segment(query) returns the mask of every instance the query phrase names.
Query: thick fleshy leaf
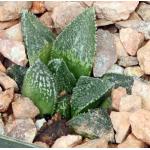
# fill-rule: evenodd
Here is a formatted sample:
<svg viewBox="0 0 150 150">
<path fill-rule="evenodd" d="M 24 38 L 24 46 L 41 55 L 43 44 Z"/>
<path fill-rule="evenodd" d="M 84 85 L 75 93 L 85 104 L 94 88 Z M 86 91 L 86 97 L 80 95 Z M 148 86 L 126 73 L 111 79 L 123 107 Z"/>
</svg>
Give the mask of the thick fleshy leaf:
<svg viewBox="0 0 150 150">
<path fill-rule="evenodd" d="M 74 87 L 73 92 L 71 100 L 71 112 L 72 116 L 76 115 L 80 113 L 85 112 L 89 109 L 91 109 L 99 106 L 99 105 L 102 101 L 102 99 L 101 98 L 110 92 L 110 91 L 114 85 L 114 83 L 108 81 L 102 80 L 98 78 L 87 77 L 85 76 L 81 76 L 78 81 L 75 88 Z"/>
<path fill-rule="evenodd" d="M 29 63 L 32 64 L 39 58 L 39 54 L 44 47 L 48 44 L 51 46 L 55 38 L 54 37 L 53 33 L 45 26 L 40 22 L 36 16 L 32 14 L 32 13 L 25 10 L 22 12 L 21 21 L 21 26 L 23 34 L 23 36 L 25 44 L 27 50 L 27 54 L 29 59 Z"/>
<path fill-rule="evenodd" d="M 49 60 L 48 67 L 49 69 L 53 75 L 57 83 L 58 91 L 60 93 L 64 91 L 69 92 L 71 92 L 74 86 L 75 86 L 76 80 L 74 76 L 69 70 L 65 62 L 61 59 L 54 59 L 50 61 Z"/>
<path fill-rule="evenodd" d="M 90 139 L 97 138 L 104 138 L 109 141 L 114 142 L 114 133 L 113 128 L 109 114 L 108 114 L 106 109 L 98 108 L 100 109 L 90 110 L 86 113 L 79 114 L 79 115 L 74 117 L 70 120 L 69 120 L 68 124 L 70 128 L 74 130 L 76 133 L 85 137 L 92 138 Z"/>
<path fill-rule="evenodd" d="M 58 36 L 55 41 L 52 49 L 51 58 L 63 58 L 67 65 L 70 71 L 74 74 L 76 78 L 78 78 L 82 75 L 84 75 L 89 76 L 91 72 L 93 63 L 94 61 L 94 57 L 96 49 L 95 35 L 96 30 L 95 23 L 95 12 L 93 8 L 89 8 L 84 11 L 71 22 Z"/>
<path fill-rule="evenodd" d="M 29 97 L 35 104 L 39 109 L 41 114 L 41 115 L 46 114 L 50 114 L 52 115 L 54 113 L 57 99 L 57 88 L 53 76 L 45 64 L 44 64 L 39 60 L 37 60 L 34 65 L 32 65 L 27 71 L 24 80 L 22 90 L 22 94 L 25 96 Z"/>
</svg>

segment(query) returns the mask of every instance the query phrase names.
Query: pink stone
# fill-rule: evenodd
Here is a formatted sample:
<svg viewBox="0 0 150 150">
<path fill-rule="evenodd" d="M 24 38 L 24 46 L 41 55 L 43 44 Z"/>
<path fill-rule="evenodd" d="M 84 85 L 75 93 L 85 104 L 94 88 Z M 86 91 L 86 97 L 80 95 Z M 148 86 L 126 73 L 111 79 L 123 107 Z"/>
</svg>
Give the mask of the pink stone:
<svg viewBox="0 0 150 150">
<path fill-rule="evenodd" d="M 119 110 L 119 108 L 121 97 L 122 97 L 127 94 L 127 93 L 126 89 L 122 87 L 118 87 L 117 89 L 113 89 L 111 94 L 112 100 L 112 105 L 113 109 L 118 110 Z"/>
<path fill-rule="evenodd" d="M 6 39 L 0 39 L 0 53 L 5 57 L 9 59 L 13 62 L 21 66 L 25 66 L 27 64 L 27 60 L 25 50 L 25 48 L 22 42 L 14 41 Z"/>
<path fill-rule="evenodd" d="M 110 115 L 111 120 L 113 125 L 113 127 L 116 132 L 115 139 L 116 139 L 116 143 L 122 143 L 123 141 L 127 136 L 129 132 L 130 126 L 129 119 L 130 113 L 128 112 L 116 112 L 112 111 Z"/>
<path fill-rule="evenodd" d="M 120 32 L 120 39 L 122 43 L 128 54 L 130 54 L 132 56 L 136 55 L 138 49 L 142 44 L 144 40 L 144 34 L 142 33 L 137 32 L 137 31 L 130 28 L 124 28 L 126 29 L 121 29 Z"/>
</svg>

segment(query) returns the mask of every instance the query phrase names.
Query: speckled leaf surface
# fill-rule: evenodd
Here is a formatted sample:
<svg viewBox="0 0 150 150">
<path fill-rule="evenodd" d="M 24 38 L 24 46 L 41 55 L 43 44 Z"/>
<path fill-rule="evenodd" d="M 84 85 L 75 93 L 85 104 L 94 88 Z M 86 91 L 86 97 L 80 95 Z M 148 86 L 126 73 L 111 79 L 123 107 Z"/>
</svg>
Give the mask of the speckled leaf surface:
<svg viewBox="0 0 150 150">
<path fill-rule="evenodd" d="M 89 8 L 84 11 L 78 16 L 61 32 L 56 39 L 54 43 L 52 52 L 51 57 L 54 58 L 63 58 L 71 72 L 75 75 L 76 78 L 78 78 L 82 75 L 86 75 L 89 76 L 91 72 L 94 59 L 95 51 L 96 50 L 95 45 L 95 34 L 96 30 L 95 23 L 95 12 L 93 8 Z"/>
<path fill-rule="evenodd" d="M 98 78 L 94 78 L 85 76 L 81 76 L 78 81 L 75 88 L 74 87 L 73 92 L 71 100 L 71 112 L 72 116 L 74 116 L 80 113 L 85 112 L 89 109 L 97 107 L 102 101 L 101 102 L 101 98 L 107 94 L 111 90 L 114 85 L 114 83 L 113 82 L 109 82 L 109 80 L 102 80 Z"/>
<path fill-rule="evenodd" d="M 120 87 L 118 86 L 124 87 L 130 92 L 132 85 L 133 85 L 134 79 L 133 77 L 120 74 L 110 73 L 106 74 L 100 79 L 107 81 L 111 81 L 110 82 L 114 83 L 115 87 L 114 85 L 115 88 Z"/>
<path fill-rule="evenodd" d="M 52 46 L 53 40 L 54 42 L 54 36 L 52 32 L 38 20 L 38 18 L 30 12 L 29 12 L 25 10 L 22 12 L 21 19 L 21 26 L 26 49 L 27 49 L 27 54 L 29 59 L 29 63 L 32 64 L 38 59 L 39 55 L 40 52 L 43 47 L 48 44 Z"/>
<path fill-rule="evenodd" d="M 71 115 L 70 100 L 70 96 L 63 96 L 65 97 L 60 97 L 57 102 L 57 105 L 56 112 L 59 112 L 63 118 L 64 117 L 66 119 L 70 119 Z"/>
<path fill-rule="evenodd" d="M 92 138 L 105 138 L 109 141 L 114 141 L 114 133 L 113 128 L 109 115 L 106 110 L 107 109 L 100 109 L 90 110 L 86 113 L 79 114 L 79 115 L 74 117 L 70 120 L 68 122 L 69 127 L 74 130 L 74 132 L 85 137 Z"/>
<path fill-rule="evenodd" d="M 75 86 L 76 80 L 74 76 L 69 70 L 65 62 L 61 59 L 54 59 L 50 61 L 49 60 L 48 67 L 49 69 L 53 75 L 57 83 L 58 91 L 59 93 L 63 91 L 70 92 L 71 92 L 74 86 Z"/>
<path fill-rule="evenodd" d="M 22 94 L 25 96 L 29 97 L 35 104 L 39 109 L 41 114 L 41 115 L 46 114 L 50 114 L 52 115 L 54 113 L 57 99 L 57 88 L 53 76 L 49 70 L 46 65 L 45 65 L 39 60 L 37 60 L 34 65 L 32 65 L 27 71 L 24 80 L 22 90 Z"/>
<path fill-rule="evenodd" d="M 23 82 L 23 80 L 27 70 L 27 67 L 23 67 L 18 65 L 13 65 L 15 66 L 12 66 L 7 69 L 7 73 L 11 78 L 15 80 L 20 89 L 21 89 Z"/>
</svg>

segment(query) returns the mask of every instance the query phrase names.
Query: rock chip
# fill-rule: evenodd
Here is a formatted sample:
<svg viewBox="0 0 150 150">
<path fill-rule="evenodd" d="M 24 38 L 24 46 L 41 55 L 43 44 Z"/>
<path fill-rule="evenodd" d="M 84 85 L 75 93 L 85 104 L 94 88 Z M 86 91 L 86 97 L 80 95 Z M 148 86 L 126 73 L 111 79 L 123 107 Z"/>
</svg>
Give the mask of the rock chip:
<svg viewBox="0 0 150 150">
<path fill-rule="evenodd" d="M 126 56 L 124 57 L 120 57 L 119 61 L 118 62 L 119 65 L 125 67 L 129 67 L 138 65 L 138 61 L 137 57 L 130 56 Z"/>
<path fill-rule="evenodd" d="M 116 64 L 114 64 L 107 72 L 107 73 L 111 73 L 124 74 L 124 68 Z"/>
<path fill-rule="evenodd" d="M 52 28 L 53 26 L 53 22 L 51 16 L 51 12 L 45 12 L 44 15 L 43 13 L 39 19 L 41 22 L 49 28 Z"/>
<path fill-rule="evenodd" d="M 142 141 L 137 139 L 133 134 L 129 134 L 125 141 L 117 146 L 119 147 L 117 148 L 143 148 L 148 146 L 143 142 Z"/>
<path fill-rule="evenodd" d="M 5 134 L 5 130 L 3 121 L 0 113 L 0 135 L 4 135 Z"/>
<path fill-rule="evenodd" d="M 10 88 L 14 88 L 16 92 L 18 90 L 18 86 L 16 82 L 11 78 L 4 73 L 2 72 L 0 72 L 0 84 L 5 90 Z"/>
<path fill-rule="evenodd" d="M 110 115 L 111 120 L 113 125 L 113 127 L 116 132 L 115 139 L 116 139 L 116 143 L 122 143 L 124 139 L 125 139 L 129 132 L 130 126 L 129 119 L 130 113 L 126 112 L 116 112 L 112 111 Z"/>
<path fill-rule="evenodd" d="M 45 143 L 39 141 L 32 143 L 42 148 L 49 148 L 49 146 Z"/>
<path fill-rule="evenodd" d="M 113 24 L 113 22 L 105 19 L 97 19 L 96 21 L 96 25 L 97 27 L 110 25 L 111 24 Z"/>
<path fill-rule="evenodd" d="M 123 96 L 120 101 L 119 111 L 132 112 L 134 112 L 140 109 L 142 109 L 142 100 L 140 96 L 132 95 L 125 95 L 127 96 Z"/>
<path fill-rule="evenodd" d="M 33 1 L 32 3 L 31 12 L 35 14 L 39 14 L 44 13 L 46 9 L 44 3 L 44 1 Z"/>
<path fill-rule="evenodd" d="M 139 5 L 137 12 L 141 18 L 145 21 L 150 21 L 150 5 L 143 2 L 142 1 Z"/>
<path fill-rule="evenodd" d="M 0 5 L 0 21 L 6 21 L 18 19 L 23 9 L 30 9 L 30 8 L 32 4 L 32 2 L 28 1 L 4 1 L 2 2 L 1 0 Z"/>
<path fill-rule="evenodd" d="M 112 100 L 112 108 L 118 111 L 119 109 L 119 108 L 121 97 L 125 96 L 127 93 L 126 89 L 122 87 L 118 87 L 117 89 L 113 89 L 111 94 Z"/>
<path fill-rule="evenodd" d="M 12 126 L 11 124 L 9 131 L 8 129 L 9 132 L 7 132 L 7 136 L 9 136 L 17 139 L 22 140 L 25 142 L 32 143 L 35 137 L 36 133 L 36 128 L 34 124 L 33 120 L 28 118 L 29 119 L 17 119 L 12 122 Z"/>
<path fill-rule="evenodd" d="M 143 47 L 138 50 L 137 55 L 137 59 L 138 57 L 139 64 L 141 68 L 144 72 L 146 74 L 150 74 L 150 66 L 149 68 L 150 64 L 150 41 L 148 41 Z"/>
<path fill-rule="evenodd" d="M 0 72 L 2 72 L 6 73 L 6 69 L 4 65 L 3 65 L 1 61 L 0 62 Z"/>
<path fill-rule="evenodd" d="M 93 6 L 96 10 L 97 17 L 100 18 L 104 18 L 108 20 L 115 21 L 124 20 L 128 19 L 128 18 L 130 14 L 131 13 L 135 10 L 138 4 L 138 2 L 136 1 L 129 2 L 125 1 L 122 1 L 118 2 L 120 1 L 115 2 L 111 1 L 107 2 L 103 1 L 96 1 L 98 2 L 94 2 Z"/>
<path fill-rule="evenodd" d="M 130 76 L 140 77 L 144 75 L 144 73 L 139 66 L 134 66 L 136 67 L 128 67 L 124 69 L 124 74 Z"/>
<path fill-rule="evenodd" d="M 149 110 L 150 110 L 150 93 L 149 95 L 150 91 L 150 83 L 149 83 L 145 81 L 146 82 L 136 79 L 135 78 L 132 88 L 132 95 L 136 95 L 141 96 L 142 100 L 143 108 Z"/>
<path fill-rule="evenodd" d="M 3 30 L 15 25 L 20 22 L 18 21 L 20 20 L 14 20 L 10 21 L 2 22 L 0 20 L 0 30 Z"/>
<path fill-rule="evenodd" d="M 115 34 L 114 35 L 114 43 L 115 41 L 116 50 L 117 58 L 120 59 L 120 57 L 124 57 L 128 56 L 128 55 L 124 47 L 123 46 L 121 41 L 120 40 L 119 35 Z"/>
<path fill-rule="evenodd" d="M 59 6 L 63 4 L 65 4 L 65 2 L 61 1 L 45 1 L 44 4 L 45 4 L 45 8 L 49 11 L 53 11 L 54 8 Z"/>
<path fill-rule="evenodd" d="M 80 145 L 78 145 L 74 148 L 108 148 L 108 141 L 102 138 L 98 139 L 90 140 Z"/>
<path fill-rule="evenodd" d="M 100 77 L 108 71 L 117 60 L 116 49 L 115 50 L 114 40 L 112 34 L 110 32 L 103 30 L 98 30 L 97 33 L 97 42 L 96 53 L 94 65 L 93 71 L 94 77 Z"/>
<path fill-rule="evenodd" d="M 60 28 L 62 29 L 67 25 L 77 16 L 84 10 L 84 6 L 83 8 L 79 2 L 64 2 L 66 3 L 62 3 L 62 4 L 55 7 L 54 8 L 51 16 L 53 20 L 55 28 Z"/>
<path fill-rule="evenodd" d="M 21 29 L 21 24 L 19 23 L 15 25 L 2 32 L 0 32 L 0 38 L 7 38 L 15 41 L 19 41 L 22 42 L 23 40 Z"/>
<path fill-rule="evenodd" d="M 81 143 L 82 141 L 82 137 L 79 135 L 66 135 L 68 136 L 63 136 L 57 139 L 53 145 L 52 144 L 52 148 L 70 148 L 75 146 Z"/>
<path fill-rule="evenodd" d="M 19 65 L 24 66 L 27 64 L 27 60 L 25 50 L 24 44 L 21 42 L 11 40 L 5 39 L 0 39 L 0 54 L 1 52 L 3 56 L 9 59 L 13 62 Z"/>
<path fill-rule="evenodd" d="M 139 15 L 135 12 L 131 13 L 129 18 L 127 19 L 130 20 L 142 20 Z"/>
<path fill-rule="evenodd" d="M 131 114 L 129 118 L 132 130 L 132 132 L 136 137 L 137 139 L 141 140 L 146 143 L 149 144 L 150 144 L 150 122 L 149 124 L 150 120 L 150 111 L 142 109 L 139 110 Z"/>
<path fill-rule="evenodd" d="M 0 112 L 4 112 L 7 111 L 8 108 L 13 99 L 14 95 L 14 90 L 15 89 L 11 88 L 5 91 L 0 93 Z"/>
<path fill-rule="evenodd" d="M 20 119 L 30 118 L 34 118 L 40 113 L 39 110 L 28 97 L 24 97 L 18 94 L 16 94 L 14 98 L 14 102 L 12 103 L 12 107 L 13 113 L 15 118 Z"/>
<path fill-rule="evenodd" d="M 40 119 L 36 120 L 35 124 L 38 131 L 39 130 L 41 130 L 39 129 L 43 126 L 44 122 L 45 124 L 46 122 L 45 118 Z"/>
<path fill-rule="evenodd" d="M 146 40 L 150 39 L 150 33 L 149 35 L 150 31 L 150 21 L 146 21 L 134 20 L 129 20 L 125 21 L 117 22 L 116 25 L 118 28 L 131 28 L 137 30 L 139 32 L 143 33 L 145 37 L 145 39 L 148 39 Z"/>
<path fill-rule="evenodd" d="M 130 28 L 124 28 L 126 29 L 121 29 L 120 32 L 120 39 L 124 47 L 128 54 L 132 55 L 132 56 L 136 55 L 136 53 L 138 49 L 142 44 L 144 40 L 144 34 L 142 33 L 137 32 L 137 31 Z"/>
</svg>

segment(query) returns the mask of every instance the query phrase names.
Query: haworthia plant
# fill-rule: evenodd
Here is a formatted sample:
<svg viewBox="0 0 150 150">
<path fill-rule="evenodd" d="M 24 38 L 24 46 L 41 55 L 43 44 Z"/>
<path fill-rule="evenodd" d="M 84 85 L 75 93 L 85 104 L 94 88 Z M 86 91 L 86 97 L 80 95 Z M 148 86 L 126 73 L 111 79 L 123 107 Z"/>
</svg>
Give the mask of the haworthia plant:
<svg viewBox="0 0 150 150">
<path fill-rule="evenodd" d="M 27 48 L 27 53 L 30 65 L 32 64 L 38 59 L 42 49 L 47 45 L 49 45 L 49 47 L 51 47 L 53 42 L 55 38 L 53 34 L 48 28 L 49 27 L 44 26 L 39 20 L 36 16 L 26 10 L 25 9 L 22 13 L 21 18 L 21 26 L 23 34 L 25 44 L 26 50 Z M 46 57 L 45 59 L 47 59 Z"/>
<path fill-rule="evenodd" d="M 81 76 L 78 81 L 75 88 L 74 87 L 73 92 L 71 100 L 71 110 L 72 116 L 76 115 L 80 113 L 85 112 L 89 109 L 97 107 L 102 101 L 101 101 L 102 99 L 101 98 L 105 95 L 111 90 L 115 83 L 107 81 L 99 79 L 100 78 L 94 78 L 85 76 Z"/>
<path fill-rule="evenodd" d="M 94 57 L 96 48 L 95 35 L 96 30 L 95 23 L 95 13 L 94 8 L 91 8 L 87 9 L 73 20 L 58 36 L 55 41 L 53 45 L 51 56 L 51 58 L 63 58 L 71 72 L 75 75 L 76 78 L 78 78 L 82 75 L 84 75 L 89 76 L 91 72 L 93 63 L 94 61 Z"/>
<path fill-rule="evenodd" d="M 61 59 L 54 59 L 50 61 L 49 60 L 48 67 L 49 69 L 52 73 L 57 83 L 58 91 L 59 93 L 63 91 L 70 92 L 71 92 L 74 86 L 75 86 L 76 80 L 74 76 L 69 70 L 65 62 Z"/>
<path fill-rule="evenodd" d="M 68 122 L 69 127 L 76 133 L 85 137 L 92 138 L 90 139 L 97 138 L 104 138 L 109 141 L 114 142 L 114 134 L 113 127 L 111 121 L 111 120 L 108 113 L 107 113 L 106 109 L 98 108 L 100 109 L 90 110 L 86 113 L 79 114 L 79 115 L 74 117 L 70 120 Z"/>
<path fill-rule="evenodd" d="M 34 65 L 32 65 L 27 71 L 24 80 L 22 88 L 22 94 L 30 98 L 40 110 L 41 115 L 48 114 L 52 115 L 54 113 L 57 101 L 57 89 L 53 75 L 51 73 L 45 64 L 44 64 L 39 60 L 37 60 Z"/>
<path fill-rule="evenodd" d="M 7 73 L 11 78 L 15 80 L 20 89 L 21 89 L 23 82 L 24 77 L 26 73 L 27 69 L 28 68 L 17 65 L 13 65 L 15 66 L 12 66 L 7 69 Z"/>
</svg>

